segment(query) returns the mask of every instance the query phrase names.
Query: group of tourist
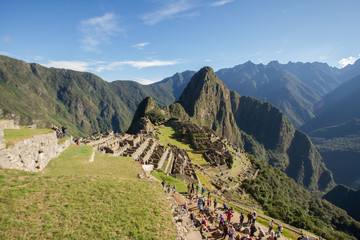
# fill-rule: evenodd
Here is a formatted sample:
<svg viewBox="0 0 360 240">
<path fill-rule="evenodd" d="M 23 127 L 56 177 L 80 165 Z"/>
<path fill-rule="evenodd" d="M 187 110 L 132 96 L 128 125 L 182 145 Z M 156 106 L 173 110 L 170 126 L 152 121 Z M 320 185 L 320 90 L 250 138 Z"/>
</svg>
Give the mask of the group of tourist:
<svg viewBox="0 0 360 240">
<path fill-rule="evenodd" d="M 55 125 L 51 128 L 56 132 L 57 138 L 61 138 L 66 136 L 67 128 L 63 126 L 61 128 Z"/>
<path fill-rule="evenodd" d="M 197 209 L 193 209 L 189 210 L 187 200 L 183 206 L 185 211 L 189 211 L 189 216 L 195 226 L 200 232 L 204 240 L 207 239 L 207 234 L 210 230 L 213 231 L 215 226 L 215 234 L 219 237 L 226 239 L 227 235 L 229 240 L 243 240 L 264 239 L 275 240 L 279 238 L 282 232 L 283 227 L 279 224 L 277 230 L 273 232 L 274 223 L 272 219 L 269 224 L 269 229 L 267 233 L 260 227 L 255 226 L 257 215 L 256 211 L 250 212 L 247 215 L 247 222 L 244 224 L 244 216 L 243 212 L 240 213 L 239 222 L 233 220 L 234 214 L 234 207 L 228 207 L 227 203 L 223 203 L 222 207 L 218 207 L 218 202 L 216 198 L 211 198 L 211 192 L 207 189 L 196 184 L 188 184 L 187 188 L 189 200 L 197 205 Z M 170 183 L 166 184 L 163 180 L 162 185 L 165 190 L 165 192 L 170 193 Z M 236 230 L 241 230 L 245 236 L 241 236 Z M 268 235 L 268 238 L 264 238 Z"/>
<path fill-rule="evenodd" d="M 170 182 L 166 184 L 166 181 L 162 181 L 161 184 L 163 188 L 167 194 L 170 194 L 171 190 L 171 187 Z M 172 193 L 175 193 L 176 191 L 176 185 L 174 184 L 172 188 Z"/>
</svg>

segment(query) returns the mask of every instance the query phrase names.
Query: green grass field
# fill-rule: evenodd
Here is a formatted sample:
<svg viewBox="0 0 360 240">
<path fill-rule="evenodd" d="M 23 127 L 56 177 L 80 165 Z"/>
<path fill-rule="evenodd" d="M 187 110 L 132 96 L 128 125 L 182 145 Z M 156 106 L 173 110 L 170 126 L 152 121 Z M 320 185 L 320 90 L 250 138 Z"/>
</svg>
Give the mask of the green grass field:
<svg viewBox="0 0 360 240">
<path fill-rule="evenodd" d="M 141 171 L 141 166 L 130 158 L 112 157 L 106 155 L 96 154 L 94 163 L 88 161 L 93 149 L 86 146 L 78 146 L 72 145 L 57 158 L 51 161 L 43 173 L 30 173 L 14 170 L 0 169 L 0 239 L 176 239 L 176 229 L 171 217 L 170 209 L 160 186 L 144 179 L 137 178 L 137 174 Z"/>
<path fill-rule="evenodd" d="M 4 129 L 4 135 L 5 143 L 7 148 L 14 145 L 20 141 L 30 138 L 33 136 L 41 134 L 45 134 L 55 132 L 51 129 L 32 129 L 24 127 L 19 128 L 21 129 Z"/>
</svg>

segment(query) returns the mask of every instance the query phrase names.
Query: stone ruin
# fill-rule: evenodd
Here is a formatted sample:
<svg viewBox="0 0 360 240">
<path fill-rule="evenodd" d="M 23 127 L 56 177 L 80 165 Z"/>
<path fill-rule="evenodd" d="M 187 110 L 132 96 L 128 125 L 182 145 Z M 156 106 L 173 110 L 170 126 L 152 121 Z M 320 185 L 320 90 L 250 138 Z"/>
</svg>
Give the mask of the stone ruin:
<svg viewBox="0 0 360 240">
<path fill-rule="evenodd" d="M 103 154 L 108 153 L 114 156 L 132 157 L 146 165 L 153 165 L 155 169 L 161 169 L 166 161 L 168 165 L 165 169 L 165 173 L 169 173 L 175 177 L 182 179 L 188 182 L 197 183 L 198 181 L 193 164 L 186 152 L 172 145 L 164 146 L 153 134 L 149 133 L 135 135 L 125 134 L 115 134 L 112 132 L 106 132 L 108 133 L 100 134 L 96 133 L 89 137 L 77 140 L 82 144 L 91 146 Z"/>
<path fill-rule="evenodd" d="M 192 163 L 190 158 L 185 150 L 175 147 L 177 146 L 171 145 L 171 149 L 172 149 L 174 155 L 174 159 L 173 166 L 170 174 L 177 178 L 187 181 L 187 182 L 196 183 L 198 182 L 198 180 L 193 163 Z"/>
</svg>

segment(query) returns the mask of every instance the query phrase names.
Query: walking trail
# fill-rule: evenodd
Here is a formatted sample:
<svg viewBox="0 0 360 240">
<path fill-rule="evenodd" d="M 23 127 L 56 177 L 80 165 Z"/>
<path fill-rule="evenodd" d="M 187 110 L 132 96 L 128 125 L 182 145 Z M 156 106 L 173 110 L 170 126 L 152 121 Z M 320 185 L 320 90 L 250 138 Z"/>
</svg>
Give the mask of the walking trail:
<svg viewBox="0 0 360 240">
<path fill-rule="evenodd" d="M 211 223 L 206 215 L 200 213 L 197 204 L 197 198 L 192 200 L 191 200 L 189 195 L 184 196 L 176 192 L 177 193 L 170 193 L 170 196 L 174 198 L 178 205 L 184 205 L 186 201 L 188 204 L 188 211 L 193 211 L 195 216 L 201 219 L 203 215 L 206 219 L 209 227 L 209 231 L 207 234 L 208 239 L 223 239 L 227 240 L 229 236 L 227 236 L 224 238 L 222 237 L 223 229 L 220 230 L 220 236 L 218 233 L 219 219 Z M 261 239 L 266 239 L 270 236 L 267 232 L 269 228 L 257 222 L 256 221 L 255 225 L 258 230 L 257 230 L 253 239 L 257 239 L 259 232 L 259 227 L 263 229 L 267 236 Z M 231 220 L 230 224 L 237 226 L 239 226 L 240 218 L 240 213 L 235 211 Z M 225 212 L 222 207 L 219 203 L 215 213 L 222 214 L 226 222 L 226 217 Z M 243 226 L 240 231 L 243 231 L 246 227 L 248 230 L 251 224 L 246 224 L 247 220 L 247 212 L 243 212 L 245 217 Z M 238 233 L 242 237 L 247 236 L 247 234 L 240 232 L 235 226 L 236 232 L 234 235 L 235 237 Z M 210 210 L 214 210 L 213 202 L 211 202 Z M 278 239 L 284 240 L 289 238 L 282 236 Z M 275 224 L 274 227 L 278 227 Z M 197 229 L 200 230 L 199 226 Z"/>
</svg>

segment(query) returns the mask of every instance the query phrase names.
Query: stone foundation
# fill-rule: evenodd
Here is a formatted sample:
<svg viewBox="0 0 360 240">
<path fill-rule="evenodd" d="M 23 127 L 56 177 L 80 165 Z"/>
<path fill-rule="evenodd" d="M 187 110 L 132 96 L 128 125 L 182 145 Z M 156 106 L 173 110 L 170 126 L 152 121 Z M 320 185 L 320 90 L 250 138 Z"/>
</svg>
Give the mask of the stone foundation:
<svg viewBox="0 0 360 240">
<path fill-rule="evenodd" d="M 6 148 L 3 137 L 3 129 L 0 128 L 0 166 L 5 168 L 16 169 L 25 171 L 36 172 L 43 170 L 51 159 L 56 157 L 62 152 L 72 143 L 70 138 L 63 143 L 58 146 L 57 140 L 56 133 L 43 134 L 34 136 L 28 139 L 23 140 L 19 142 L 13 146 Z"/>
</svg>

